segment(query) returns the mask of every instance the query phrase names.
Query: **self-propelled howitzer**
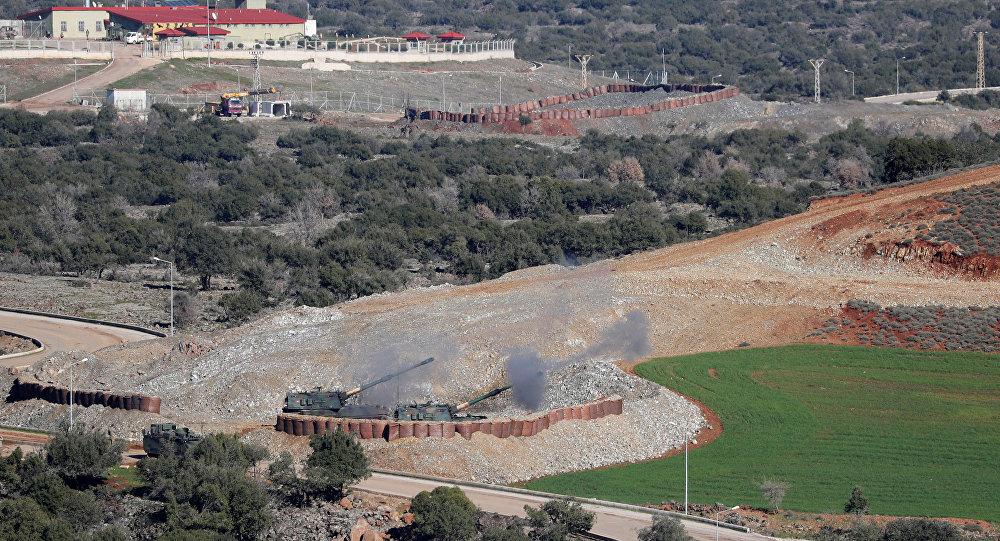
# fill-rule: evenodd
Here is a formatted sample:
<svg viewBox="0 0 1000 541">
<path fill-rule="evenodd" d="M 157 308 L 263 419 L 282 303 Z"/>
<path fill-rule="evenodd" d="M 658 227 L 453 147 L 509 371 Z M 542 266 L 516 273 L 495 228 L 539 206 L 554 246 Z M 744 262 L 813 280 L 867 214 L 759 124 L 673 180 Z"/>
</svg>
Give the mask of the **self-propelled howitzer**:
<svg viewBox="0 0 1000 541">
<path fill-rule="evenodd" d="M 388 419 L 393 411 L 384 406 L 360 404 L 347 404 L 348 399 L 374 386 L 392 379 L 398 376 L 434 361 L 432 356 L 412 366 L 402 369 L 360 386 L 345 391 L 340 389 L 325 391 L 319 388 L 313 391 L 287 393 L 283 410 L 285 413 L 352 418 L 365 418 Z"/>
<path fill-rule="evenodd" d="M 459 405 L 438 403 L 406 404 L 398 405 L 394 416 L 396 420 L 405 421 L 456 421 L 485 419 L 485 416 L 462 413 L 473 405 L 498 395 L 510 389 L 512 386 L 505 386 L 494 390 Z"/>
</svg>

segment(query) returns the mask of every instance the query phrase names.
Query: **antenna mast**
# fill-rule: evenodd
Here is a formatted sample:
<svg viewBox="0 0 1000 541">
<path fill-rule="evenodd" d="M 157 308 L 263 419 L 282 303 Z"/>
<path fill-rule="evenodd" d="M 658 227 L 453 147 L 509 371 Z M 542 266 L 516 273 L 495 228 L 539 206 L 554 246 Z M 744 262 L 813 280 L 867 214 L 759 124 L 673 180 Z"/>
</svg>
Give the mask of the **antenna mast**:
<svg viewBox="0 0 1000 541">
<path fill-rule="evenodd" d="M 816 104 L 821 103 L 820 68 L 826 60 L 821 58 L 819 59 L 810 59 L 809 62 L 814 68 L 815 75 L 814 78 L 814 100 Z"/>
<path fill-rule="evenodd" d="M 986 87 L 985 80 L 985 65 L 984 42 L 984 32 L 982 31 L 977 32 L 978 36 L 977 79 L 977 89 L 982 90 Z"/>
<path fill-rule="evenodd" d="M 262 85 L 260 69 L 260 59 L 263 51 L 251 51 L 252 60 L 251 61 L 251 66 L 253 70 L 253 75 L 251 89 L 256 105 L 256 115 L 259 116 L 261 112 L 261 91 L 263 90 Z"/>
<path fill-rule="evenodd" d="M 588 86 L 588 65 L 589 61 L 592 57 L 592 55 L 574 55 L 574 56 L 581 66 L 581 84 L 584 89 Z"/>
</svg>

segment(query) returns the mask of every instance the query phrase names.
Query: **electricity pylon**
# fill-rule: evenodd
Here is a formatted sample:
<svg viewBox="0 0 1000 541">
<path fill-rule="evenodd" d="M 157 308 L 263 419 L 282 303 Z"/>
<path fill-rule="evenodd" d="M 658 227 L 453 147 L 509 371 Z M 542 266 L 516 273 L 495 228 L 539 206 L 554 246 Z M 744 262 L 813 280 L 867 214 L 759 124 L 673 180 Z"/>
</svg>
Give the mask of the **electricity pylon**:
<svg viewBox="0 0 1000 541">
<path fill-rule="evenodd" d="M 821 103 L 820 69 L 820 68 L 825 61 L 825 59 L 810 59 L 809 62 L 814 68 L 815 73 L 814 82 L 814 100 L 816 104 Z"/>
</svg>

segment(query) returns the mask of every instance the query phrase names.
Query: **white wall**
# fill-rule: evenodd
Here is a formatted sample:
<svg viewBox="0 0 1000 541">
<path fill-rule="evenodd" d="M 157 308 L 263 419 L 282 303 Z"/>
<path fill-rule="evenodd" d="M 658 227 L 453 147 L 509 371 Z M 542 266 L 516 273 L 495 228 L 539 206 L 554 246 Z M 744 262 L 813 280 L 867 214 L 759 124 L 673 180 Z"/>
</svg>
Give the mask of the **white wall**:
<svg viewBox="0 0 1000 541">
<path fill-rule="evenodd" d="M 349 62 L 370 63 L 418 63 L 451 61 L 468 62 L 497 59 L 515 59 L 513 48 L 485 51 L 454 53 L 450 52 L 422 53 L 414 51 L 404 52 L 349 52 L 341 50 L 329 51 L 295 50 L 265 50 L 262 58 L 266 60 L 283 61 Z M 212 58 L 225 59 L 250 59 L 250 50 L 238 50 L 218 49 L 211 52 Z M 183 52 L 183 56 L 190 58 L 207 56 L 208 50 L 188 50 Z M 179 58 L 182 52 L 176 51 L 172 55 Z"/>
</svg>

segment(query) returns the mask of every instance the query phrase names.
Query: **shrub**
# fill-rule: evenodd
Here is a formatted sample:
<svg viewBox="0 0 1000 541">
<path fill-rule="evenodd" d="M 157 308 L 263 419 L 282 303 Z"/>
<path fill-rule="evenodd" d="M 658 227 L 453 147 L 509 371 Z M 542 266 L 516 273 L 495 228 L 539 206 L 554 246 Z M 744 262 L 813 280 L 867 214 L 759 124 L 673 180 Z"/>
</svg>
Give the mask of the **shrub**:
<svg viewBox="0 0 1000 541">
<path fill-rule="evenodd" d="M 779 509 L 787 490 L 790 486 L 786 483 L 781 481 L 765 479 L 760 485 L 761 496 L 770 503 L 773 509 Z"/>
<path fill-rule="evenodd" d="M 638 537 L 639 541 L 690 541 L 692 538 L 686 533 L 682 524 L 679 519 L 666 515 L 657 516 L 651 526 L 641 529 L 638 533 Z"/>
<path fill-rule="evenodd" d="M 100 483 L 106 479 L 108 469 L 121 463 L 121 456 L 125 449 L 125 443 L 119 440 L 113 440 L 110 436 L 86 429 L 79 425 L 73 428 L 65 427 L 56 433 L 45 447 L 48 464 L 70 485 L 80 487 Z"/>
<path fill-rule="evenodd" d="M 844 507 L 844 512 L 861 515 L 868 514 L 869 510 L 869 504 L 868 500 L 864 495 L 861 487 L 855 486 L 852 490 L 850 497 Z"/>
<path fill-rule="evenodd" d="M 593 525 L 594 513 L 584 510 L 580 503 L 560 499 L 547 501 L 543 505 L 536 509 L 529 506 L 524 507 L 531 530 L 531 538 L 536 539 L 555 541 L 564 539 L 569 535 L 575 535 L 589 531 Z"/>
<path fill-rule="evenodd" d="M 369 463 L 360 445 L 354 437 L 339 430 L 312 436 L 310 440 L 311 453 L 306 462 L 304 473 L 311 491 L 315 494 L 333 498 L 341 496 L 346 486 L 370 476 Z"/>
<path fill-rule="evenodd" d="M 417 539 L 430 540 L 466 540 L 476 536 L 476 521 L 478 509 L 459 488 L 441 486 L 429 492 L 424 491 L 414 496 L 410 509 L 414 516 L 413 531 Z"/>
<path fill-rule="evenodd" d="M 881 537 L 881 541 L 962 541 L 964 537 L 956 526 L 950 523 L 923 518 L 903 518 L 888 523 Z"/>
</svg>

